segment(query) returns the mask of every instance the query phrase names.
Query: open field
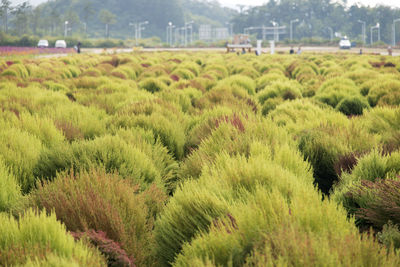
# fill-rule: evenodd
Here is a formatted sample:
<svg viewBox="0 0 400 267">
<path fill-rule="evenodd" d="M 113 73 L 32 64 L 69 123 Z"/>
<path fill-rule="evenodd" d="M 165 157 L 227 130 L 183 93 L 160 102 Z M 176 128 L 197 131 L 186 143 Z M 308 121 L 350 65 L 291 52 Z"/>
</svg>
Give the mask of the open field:
<svg viewBox="0 0 400 267">
<path fill-rule="evenodd" d="M 65 57 L 0 59 L 0 266 L 294 266 L 400 266 L 400 61 L 400 57 L 343 53 L 305 53 L 301 55 L 247 55 L 226 54 L 221 51 L 161 51 L 106 54 L 87 53 Z"/>
</svg>

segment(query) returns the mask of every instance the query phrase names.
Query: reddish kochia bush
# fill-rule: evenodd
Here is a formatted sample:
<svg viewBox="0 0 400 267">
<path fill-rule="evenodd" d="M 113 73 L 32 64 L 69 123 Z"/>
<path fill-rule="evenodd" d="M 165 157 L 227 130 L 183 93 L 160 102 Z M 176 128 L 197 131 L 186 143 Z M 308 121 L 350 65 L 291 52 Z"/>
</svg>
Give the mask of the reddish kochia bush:
<svg viewBox="0 0 400 267">
<path fill-rule="evenodd" d="M 357 157 L 360 156 L 360 153 L 348 153 L 350 154 L 343 155 L 339 157 L 334 166 L 335 171 L 338 176 L 339 178 L 343 172 L 348 172 L 350 173 L 356 165 L 358 161 Z"/>
<path fill-rule="evenodd" d="M 221 123 L 229 123 L 232 125 L 241 132 L 243 132 L 245 131 L 245 127 L 242 121 L 238 115 L 236 114 L 232 115 L 234 116 L 223 116 L 223 117 L 216 120 L 215 123 L 217 129 Z"/>
<path fill-rule="evenodd" d="M 133 257 L 129 257 L 124 249 L 121 248 L 120 244 L 108 238 L 104 232 L 100 231 L 96 231 L 91 229 L 85 232 L 71 232 L 72 236 L 77 240 L 81 240 L 82 239 L 88 242 L 92 245 L 96 247 L 107 259 L 107 265 L 110 267 L 135 267 L 134 261 Z"/>
<path fill-rule="evenodd" d="M 365 180 L 357 187 L 348 193 L 348 194 L 356 203 L 359 202 L 360 209 L 355 214 L 356 218 L 369 225 L 381 230 L 384 225 L 391 221 L 395 224 L 400 224 L 400 181 L 392 180 L 389 179 L 385 180 L 380 179 L 374 182 Z"/>
<path fill-rule="evenodd" d="M 137 264 L 141 266 L 153 265 L 155 261 L 151 248 L 153 240 L 152 230 L 155 218 L 163 207 L 167 194 L 155 186 L 150 186 L 146 191 L 140 192 L 139 186 L 133 186 L 129 180 L 121 179 L 118 174 L 107 173 L 102 169 L 98 170 L 94 169 L 86 172 L 75 174 L 72 170 L 68 173 L 62 173 L 53 181 L 47 181 L 38 185 L 38 189 L 31 193 L 29 205 L 41 209 L 45 208 L 48 212 L 55 211 L 58 219 L 64 223 L 69 231 L 78 232 L 84 232 L 92 230 L 105 232 L 107 237 L 119 243 L 129 256 L 133 256 Z"/>
</svg>

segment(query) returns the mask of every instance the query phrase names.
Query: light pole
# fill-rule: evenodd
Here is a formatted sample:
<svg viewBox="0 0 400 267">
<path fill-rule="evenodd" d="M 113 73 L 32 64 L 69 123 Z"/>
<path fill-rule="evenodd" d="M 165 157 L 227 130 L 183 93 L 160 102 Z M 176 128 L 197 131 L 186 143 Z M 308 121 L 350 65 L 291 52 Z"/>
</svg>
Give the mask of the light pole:
<svg viewBox="0 0 400 267">
<path fill-rule="evenodd" d="M 333 29 L 331 27 L 327 27 L 327 28 L 330 32 L 330 40 L 332 43 L 333 39 Z"/>
<path fill-rule="evenodd" d="M 277 41 L 279 41 L 279 36 L 277 39 L 277 26 L 279 26 L 279 25 L 278 23 L 274 21 L 269 21 L 273 24 L 274 30 L 274 39 L 275 43 Z"/>
<path fill-rule="evenodd" d="M 194 21 L 190 21 L 190 22 L 185 23 L 184 32 L 184 44 L 186 48 L 187 45 L 187 29 L 190 27 L 188 26 L 194 23 Z"/>
<path fill-rule="evenodd" d="M 69 22 L 67 21 L 65 21 L 64 26 L 64 37 L 67 37 L 68 25 Z"/>
<path fill-rule="evenodd" d="M 366 22 L 361 20 L 358 20 L 358 22 L 362 24 L 362 28 L 363 42 L 364 46 L 366 43 Z"/>
<path fill-rule="evenodd" d="M 400 19 L 394 19 L 393 22 L 392 29 L 393 35 L 392 39 L 393 37 L 393 47 L 397 46 L 396 45 L 396 23 L 400 21 Z"/>
<path fill-rule="evenodd" d="M 290 41 L 293 41 L 293 23 L 299 22 L 299 19 L 294 19 L 296 20 L 291 20 L 290 23 Z"/>
<path fill-rule="evenodd" d="M 374 29 L 378 29 L 378 41 L 380 41 L 380 32 L 379 27 L 380 29 L 380 25 L 378 22 L 376 26 L 372 26 L 370 30 L 371 30 L 371 37 L 370 35 L 371 42 L 371 46 L 373 43 L 373 31 Z"/>
<path fill-rule="evenodd" d="M 143 29 L 144 30 L 146 28 L 142 27 L 142 25 L 146 25 L 150 23 L 147 21 L 145 21 L 143 22 L 138 23 L 138 39 L 141 39 L 142 37 L 141 33 Z"/>
<path fill-rule="evenodd" d="M 171 32 L 172 28 L 172 22 L 169 22 L 166 30 L 166 43 L 170 45 L 171 47 L 172 40 L 172 36 Z"/>
<path fill-rule="evenodd" d="M 137 29 L 137 25 L 133 23 L 129 23 L 129 27 L 130 26 L 135 28 L 135 32 L 131 34 L 135 36 L 132 37 L 135 37 L 136 40 L 136 36 L 137 34 L 136 33 Z"/>
</svg>

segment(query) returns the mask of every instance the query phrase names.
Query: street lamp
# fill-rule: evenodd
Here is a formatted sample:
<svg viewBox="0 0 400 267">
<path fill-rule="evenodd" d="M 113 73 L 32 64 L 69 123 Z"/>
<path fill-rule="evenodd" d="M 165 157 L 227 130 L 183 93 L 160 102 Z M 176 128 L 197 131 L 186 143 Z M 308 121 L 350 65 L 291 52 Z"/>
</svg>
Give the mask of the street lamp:
<svg viewBox="0 0 400 267">
<path fill-rule="evenodd" d="M 327 28 L 330 32 L 330 40 L 332 43 L 333 39 L 333 29 L 331 27 L 327 27 Z"/>
<path fill-rule="evenodd" d="M 279 25 L 278 23 L 274 21 L 269 21 L 273 24 L 274 30 L 274 41 L 279 41 L 279 36 L 277 39 L 277 28 Z"/>
<path fill-rule="evenodd" d="M 380 41 L 380 25 L 378 22 L 376 26 L 372 26 L 370 30 L 371 30 L 371 37 L 370 35 L 371 42 L 371 46 L 373 43 L 373 31 L 374 29 L 378 29 L 378 41 Z"/>
<path fill-rule="evenodd" d="M 170 45 L 171 47 L 172 39 L 172 32 L 171 34 L 172 26 L 172 22 L 169 22 L 167 27 L 166 30 L 166 43 Z"/>
<path fill-rule="evenodd" d="M 366 43 L 366 22 L 361 20 L 358 20 L 358 22 L 362 24 L 362 28 L 363 42 L 364 46 Z"/>
<path fill-rule="evenodd" d="M 293 23 L 299 22 L 299 19 L 294 19 L 296 20 L 291 20 L 290 23 L 290 41 L 294 40 L 293 39 Z"/>
<path fill-rule="evenodd" d="M 396 46 L 396 23 L 400 21 L 400 19 L 396 19 L 394 20 L 393 21 L 392 29 L 393 35 L 393 46 Z"/>
<path fill-rule="evenodd" d="M 138 39 L 141 39 L 142 38 L 141 34 L 142 30 L 146 29 L 145 28 L 141 26 L 143 25 L 146 25 L 150 23 L 147 21 L 145 21 L 143 22 L 138 23 Z"/>
<path fill-rule="evenodd" d="M 187 29 L 189 28 L 189 24 L 191 26 L 192 23 L 193 25 L 194 21 L 190 21 L 190 22 L 185 23 L 184 32 L 184 44 L 186 48 L 187 44 Z M 192 29 L 191 32 L 192 34 Z"/>
<path fill-rule="evenodd" d="M 129 23 L 129 26 L 136 28 L 135 29 L 134 35 L 133 33 L 131 34 L 135 36 L 132 37 L 135 37 L 136 40 L 137 32 L 137 24 L 131 23 Z"/>
<path fill-rule="evenodd" d="M 64 37 L 67 37 L 68 25 L 69 22 L 67 21 L 65 21 L 64 26 Z"/>
</svg>

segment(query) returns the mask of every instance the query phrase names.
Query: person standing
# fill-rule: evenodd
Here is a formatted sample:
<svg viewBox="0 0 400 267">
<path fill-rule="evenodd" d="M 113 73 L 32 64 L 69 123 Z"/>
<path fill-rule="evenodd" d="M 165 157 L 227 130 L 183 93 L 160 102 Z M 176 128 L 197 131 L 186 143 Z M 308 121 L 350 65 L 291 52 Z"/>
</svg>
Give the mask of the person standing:
<svg viewBox="0 0 400 267">
<path fill-rule="evenodd" d="M 77 48 L 77 53 L 79 54 L 81 51 L 81 43 L 82 42 L 78 41 Z"/>
<path fill-rule="evenodd" d="M 290 50 L 290 54 L 294 54 L 294 50 L 293 45 Z"/>
<path fill-rule="evenodd" d="M 302 52 L 301 46 L 300 45 L 297 52 L 297 53 L 299 56 Z"/>
</svg>

